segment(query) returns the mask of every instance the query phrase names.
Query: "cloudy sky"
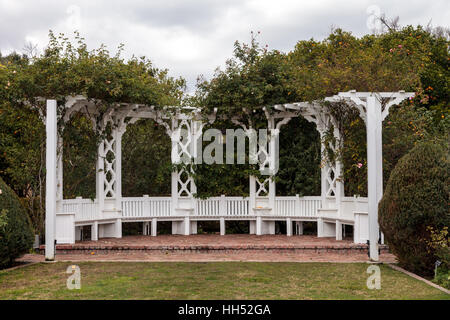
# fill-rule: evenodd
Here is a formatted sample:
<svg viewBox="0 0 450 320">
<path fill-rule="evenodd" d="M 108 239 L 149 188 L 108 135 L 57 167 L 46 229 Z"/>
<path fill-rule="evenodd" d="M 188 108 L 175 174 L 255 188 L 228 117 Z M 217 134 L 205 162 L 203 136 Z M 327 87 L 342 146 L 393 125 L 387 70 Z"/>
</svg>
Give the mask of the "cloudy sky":
<svg viewBox="0 0 450 320">
<path fill-rule="evenodd" d="M 202 74 L 209 78 L 216 67 L 224 65 L 224 61 L 232 55 L 233 44 L 235 40 L 248 42 L 250 38 L 250 31 L 261 32 L 259 39 L 260 43 L 285 52 L 291 50 L 298 40 L 313 38 L 322 39 L 328 34 L 332 27 L 340 27 L 357 35 L 369 34 L 374 26 L 371 14 L 385 13 L 389 17 L 400 16 L 400 24 L 426 25 L 431 21 L 432 25 L 449 27 L 450 15 L 450 0 L 420 0 L 373 1 L 357 0 L 340 1 L 324 0 L 195 0 L 129 0 L 125 1 L 103 0 L 72 1 L 28 0 L 0 0 L 0 51 L 5 54 L 14 50 L 21 52 L 27 42 L 36 44 L 41 51 L 47 45 L 49 29 L 57 33 L 62 32 L 70 35 L 76 29 L 85 37 L 90 48 L 98 47 L 103 42 L 113 53 L 120 43 L 125 43 L 125 57 L 146 55 L 160 68 L 168 68 L 172 76 L 181 76 L 187 79 L 190 92 L 194 88 L 197 76 Z"/>
</svg>

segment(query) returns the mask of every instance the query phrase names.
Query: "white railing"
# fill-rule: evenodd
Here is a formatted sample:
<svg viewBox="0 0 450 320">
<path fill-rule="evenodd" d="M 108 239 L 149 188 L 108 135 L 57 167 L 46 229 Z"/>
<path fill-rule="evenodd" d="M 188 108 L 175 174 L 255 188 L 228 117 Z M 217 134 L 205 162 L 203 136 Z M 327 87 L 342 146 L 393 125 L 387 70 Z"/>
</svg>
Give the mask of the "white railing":
<svg viewBox="0 0 450 320">
<path fill-rule="evenodd" d="M 223 196 L 221 197 L 213 197 L 206 199 L 198 199 L 197 202 L 197 212 L 196 212 L 198 216 L 245 216 L 249 215 L 249 199 L 241 197 L 227 197 Z"/>
<path fill-rule="evenodd" d="M 227 216 L 248 216 L 249 214 L 249 200 L 248 198 L 236 197 L 226 197 L 226 210 Z"/>
<path fill-rule="evenodd" d="M 309 217 L 313 218 L 317 216 L 317 211 L 321 206 L 321 197 L 317 196 L 300 197 L 294 196 L 292 197 L 276 197 L 275 201 L 274 216 L 282 216 Z"/>
<path fill-rule="evenodd" d="M 223 211 L 222 205 L 223 206 L 221 197 L 210 197 L 212 198 L 204 199 L 198 199 L 197 202 L 197 215 L 200 216 L 220 216 Z"/>
<path fill-rule="evenodd" d="M 122 198 L 122 219 L 133 218 L 131 219 L 138 218 L 161 217 L 171 216 L 171 197 L 146 197 L 132 197 Z"/>
<path fill-rule="evenodd" d="M 149 212 L 145 212 L 144 209 L 144 203 L 147 199 L 143 197 L 134 197 L 132 198 L 122 198 L 122 203 L 121 207 L 122 211 L 122 218 L 129 218 L 142 217 L 149 216 Z"/>
<path fill-rule="evenodd" d="M 75 213 L 75 221 L 84 221 L 95 220 L 100 218 L 98 210 L 98 207 L 96 202 L 90 199 L 75 198 L 77 199 L 70 199 L 62 201 L 62 212 L 67 213 L 71 212 Z"/>
<path fill-rule="evenodd" d="M 122 197 L 121 214 L 122 219 L 137 220 L 144 218 L 170 217 L 172 214 L 172 202 L 170 197 L 151 197 L 146 196 L 142 197 Z M 195 199 L 196 207 L 193 213 L 194 216 L 223 217 L 243 217 L 252 215 L 249 198 L 239 197 L 222 197 L 213 197 L 206 199 Z M 313 218 L 317 216 L 317 211 L 321 206 L 321 197 L 296 197 L 276 197 L 274 210 L 268 214 L 272 216 L 289 217 L 309 217 Z M 62 205 L 62 212 L 67 213 L 71 212 L 75 213 L 75 222 L 87 221 L 105 218 L 105 213 L 101 214 L 98 211 L 98 206 L 96 201 L 88 199 L 76 198 L 78 199 L 63 200 Z"/>
</svg>

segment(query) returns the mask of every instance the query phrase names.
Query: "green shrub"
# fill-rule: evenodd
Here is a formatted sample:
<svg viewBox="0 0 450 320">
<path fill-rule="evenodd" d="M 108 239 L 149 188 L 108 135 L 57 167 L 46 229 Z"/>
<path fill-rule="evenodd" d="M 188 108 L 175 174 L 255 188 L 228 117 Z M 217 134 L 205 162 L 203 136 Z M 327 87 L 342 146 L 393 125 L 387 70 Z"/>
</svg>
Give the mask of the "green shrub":
<svg viewBox="0 0 450 320">
<path fill-rule="evenodd" d="M 401 158 L 391 174 L 382 199 L 379 206 L 379 223 L 390 249 L 397 257 L 400 265 L 414 273 L 431 277 L 434 273 L 435 262 L 438 258 L 436 250 L 428 246 L 430 238 L 429 226 L 439 231 L 450 224 L 449 204 L 449 172 L 450 166 L 446 148 L 438 144 L 427 142 L 416 145 L 408 154 Z"/>
<path fill-rule="evenodd" d="M 435 276 L 433 281 L 438 284 L 450 290 L 450 236 L 449 231 L 447 225 L 441 230 L 436 230 L 432 227 L 427 227 L 430 233 L 430 240 L 427 242 L 430 249 L 434 249 L 436 253 L 438 260 L 435 271 Z"/>
<path fill-rule="evenodd" d="M 445 260 L 440 262 L 442 263 L 438 267 L 437 265 L 435 276 L 433 280 L 435 283 L 445 288 L 450 289 L 450 273 L 449 260 L 449 256 L 448 249 L 446 252 L 439 255 L 439 258 Z M 443 259 L 443 258 L 445 254 L 445 259 Z"/>
<path fill-rule="evenodd" d="M 0 254 L 0 269 L 7 267 L 13 264 L 14 260 L 24 254 L 31 248 L 33 241 L 33 234 L 29 218 L 19 199 L 12 189 L 7 186 L 1 178 L 0 179 Z"/>
</svg>

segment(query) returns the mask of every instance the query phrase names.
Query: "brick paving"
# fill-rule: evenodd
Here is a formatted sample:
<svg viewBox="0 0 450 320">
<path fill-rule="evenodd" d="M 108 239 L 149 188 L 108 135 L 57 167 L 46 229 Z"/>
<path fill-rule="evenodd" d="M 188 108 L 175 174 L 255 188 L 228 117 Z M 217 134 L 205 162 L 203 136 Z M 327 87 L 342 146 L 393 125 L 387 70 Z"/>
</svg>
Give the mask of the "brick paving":
<svg viewBox="0 0 450 320">
<path fill-rule="evenodd" d="M 351 246 L 357 247 L 362 245 L 354 244 L 349 238 L 341 241 L 337 241 L 333 238 L 319 238 L 313 235 L 305 235 L 288 237 L 285 235 L 266 235 L 260 236 L 245 234 L 232 234 L 223 236 L 211 234 L 203 234 L 201 235 L 192 235 L 188 236 L 178 235 L 159 235 L 155 237 L 149 236 L 126 236 L 120 239 L 114 238 L 104 238 L 97 241 L 79 241 L 73 246 L 77 247 L 88 246 L 144 246 L 236 246 L 244 246 L 242 245 L 252 246 L 340 246 L 344 247 Z"/>
<path fill-rule="evenodd" d="M 57 251 L 56 260 L 61 261 L 186 261 L 190 262 L 225 261 L 310 262 L 368 262 L 367 245 L 355 244 L 349 238 L 338 242 L 333 238 L 319 238 L 307 235 L 287 237 L 286 235 L 268 235 L 260 236 L 244 234 L 246 235 L 192 235 L 188 236 L 174 235 L 160 235 L 156 237 L 146 236 L 127 236 L 120 239 L 107 238 L 96 241 L 82 241 L 72 245 L 57 245 Z M 389 253 L 387 247 L 382 246 L 380 262 L 395 262 L 395 256 Z M 20 261 L 44 261 L 43 255 L 25 255 Z M 45 246 L 41 246 L 42 253 Z"/>
<path fill-rule="evenodd" d="M 367 254 L 354 252 L 345 254 L 328 252 L 326 253 L 308 252 L 294 253 L 261 252 L 253 252 L 237 253 L 175 253 L 171 252 L 163 253 L 150 253 L 144 252 L 140 253 L 118 252 L 103 254 L 95 252 L 92 254 L 56 254 L 56 261 L 64 261 L 79 262 L 83 261 L 112 262 L 195 262 L 213 262 L 234 261 L 257 262 L 321 262 L 340 263 L 369 262 Z M 40 254 L 28 254 L 17 260 L 25 262 L 44 262 L 44 256 Z M 396 262 L 395 256 L 389 253 L 382 253 L 380 256 L 380 262 L 387 263 L 392 263 Z"/>
</svg>

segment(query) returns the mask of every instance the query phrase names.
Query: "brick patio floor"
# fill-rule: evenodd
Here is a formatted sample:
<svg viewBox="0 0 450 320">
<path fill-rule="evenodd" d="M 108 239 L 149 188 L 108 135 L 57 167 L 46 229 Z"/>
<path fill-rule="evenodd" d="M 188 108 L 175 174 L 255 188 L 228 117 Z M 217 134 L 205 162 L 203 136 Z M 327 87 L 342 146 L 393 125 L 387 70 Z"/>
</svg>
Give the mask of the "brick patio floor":
<svg viewBox="0 0 450 320">
<path fill-rule="evenodd" d="M 337 241 L 333 238 L 318 238 L 317 236 L 309 235 L 294 236 L 288 237 L 285 235 L 266 235 L 260 236 L 245 234 L 233 234 L 223 236 L 210 234 L 204 235 L 192 235 L 188 236 L 178 235 L 159 235 L 155 237 L 149 236 L 125 236 L 119 239 L 115 238 L 104 238 L 97 241 L 77 241 L 76 244 L 70 246 L 81 248 L 81 247 L 92 246 L 100 247 L 105 246 L 120 246 L 124 247 L 137 246 L 149 246 L 153 247 L 160 246 L 213 246 L 236 247 L 246 246 L 283 247 L 311 246 L 318 247 L 362 247 L 358 244 L 354 244 L 351 239 L 346 239 L 341 241 Z M 65 247 L 65 245 L 59 245 L 56 247 Z M 366 245 L 361 246 L 366 248 Z"/>
<path fill-rule="evenodd" d="M 108 238 L 97 241 L 80 241 L 73 245 L 57 245 L 56 261 L 188 261 L 192 262 L 223 261 L 312 262 L 368 262 L 367 245 L 354 244 L 350 239 L 337 241 L 333 238 L 319 238 L 307 235 L 287 237 L 286 235 L 268 235 L 260 236 L 244 234 L 240 235 L 192 235 L 188 236 L 174 235 L 160 235 L 156 237 L 146 236 L 127 236 L 120 239 Z M 387 252 L 387 247 L 382 247 L 380 258 L 380 262 L 395 262 L 395 256 Z M 25 255 L 20 261 L 44 261 L 43 255 Z M 40 246 L 43 252 L 44 246 Z"/>
</svg>

